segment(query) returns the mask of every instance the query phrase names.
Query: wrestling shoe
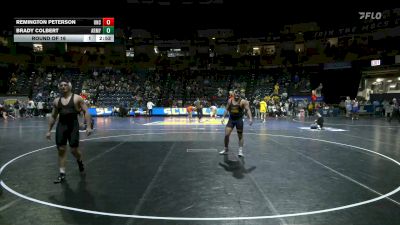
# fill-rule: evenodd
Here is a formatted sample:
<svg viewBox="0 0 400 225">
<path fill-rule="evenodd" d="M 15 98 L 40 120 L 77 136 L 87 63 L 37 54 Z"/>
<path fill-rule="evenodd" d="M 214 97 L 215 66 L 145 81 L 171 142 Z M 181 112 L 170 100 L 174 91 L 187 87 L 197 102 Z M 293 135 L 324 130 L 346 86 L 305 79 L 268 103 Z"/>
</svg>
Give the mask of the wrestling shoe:
<svg viewBox="0 0 400 225">
<path fill-rule="evenodd" d="M 64 173 L 60 173 L 59 175 L 54 182 L 54 184 L 56 184 L 64 182 L 66 178 L 66 174 Z"/>
<path fill-rule="evenodd" d="M 81 161 L 77 160 L 78 165 L 79 169 L 79 170 L 81 173 L 84 172 L 85 168 L 84 170 L 84 165 L 82 161 L 81 159 Z"/>
<path fill-rule="evenodd" d="M 218 153 L 221 155 L 227 155 L 229 150 L 227 149 L 225 149 L 221 151 Z"/>
<path fill-rule="evenodd" d="M 239 157 L 244 157 L 243 150 L 241 149 L 239 149 L 238 154 Z"/>
</svg>

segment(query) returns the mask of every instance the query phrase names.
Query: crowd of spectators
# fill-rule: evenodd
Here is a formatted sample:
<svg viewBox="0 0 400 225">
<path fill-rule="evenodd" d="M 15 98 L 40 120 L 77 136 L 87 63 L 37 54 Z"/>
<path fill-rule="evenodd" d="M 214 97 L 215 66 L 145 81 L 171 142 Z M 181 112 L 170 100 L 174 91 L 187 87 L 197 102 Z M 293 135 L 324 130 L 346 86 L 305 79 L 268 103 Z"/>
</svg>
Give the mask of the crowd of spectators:
<svg viewBox="0 0 400 225">
<path fill-rule="evenodd" d="M 26 101 L 17 101 L 10 105 L 2 103 L 3 111 L 8 111 L 11 116 L 16 118 L 21 117 L 43 116 L 50 111 L 52 102 L 58 95 L 58 82 L 61 77 L 67 77 L 71 80 L 73 87 L 73 92 L 82 96 L 91 107 L 121 107 L 137 109 L 141 108 L 146 109 L 147 102 L 153 102 L 155 106 L 168 107 L 186 107 L 193 104 L 197 98 L 201 99 L 206 107 L 213 105 L 224 106 L 231 90 L 236 89 L 241 90 L 249 101 L 254 115 L 258 115 L 259 102 L 263 100 L 267 103 L 267 115 L 273 117 L 300 116 L 311 116 L 317 111 L 322 110 L 323 117 L 331 115 L 333 107 L 321 102 L 315 102 L 306 98 L 302 100 L 295 100 L 290 97 L 297 94 L 310 95 L 312 88 L 319 98 L 322 94 L 323 86 L 311 87 L 309 75 L 305 73 L 290 73 L 284 70 L 276 70 L 264 72 L 253 76 L 247 71 L 193 71 L 189 70 L 181 71 L 140 71 L 118 70 L 110 68 L 94 69 L 89 72 L 83 73 L 78 70 L 70 69 L 47 70 L 40 68 L 30 71 L 19 67 L 10 77 L 9 95 L 27 95 L 30 99 Z M 390 111 L 390 105 L 386 102 L 374 103 L 374 110 L 383 114 Z M 360 110 L 365 105 L 373 105 L 368 102 L 360 101 Z M 346 109 L 342 102 L 338 108 Z M 23 84 L 24 88 L 17 88 Z"/>
</svg>

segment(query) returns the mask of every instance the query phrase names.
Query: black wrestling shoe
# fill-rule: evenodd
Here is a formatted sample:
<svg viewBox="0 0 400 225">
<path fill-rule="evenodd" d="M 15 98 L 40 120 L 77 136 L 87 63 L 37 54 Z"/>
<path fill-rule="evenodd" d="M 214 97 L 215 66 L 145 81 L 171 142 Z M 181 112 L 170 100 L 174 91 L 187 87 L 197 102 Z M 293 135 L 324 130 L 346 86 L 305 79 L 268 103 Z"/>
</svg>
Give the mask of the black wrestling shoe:
<svg viewBox="0 0 400 225">
<path fill-rule="evenodd" d="M 79 170 L 81 173 L 84 172 L 85 168 L 84 170 L 84 165 L 82 161 L 83 160 L 79 161 L 77 160 L 78 165 L 79 169 Z"/>
<path fill-rule="evenodd" d="M 66 174 L 64 173 L 60 173 L 56 180 L 55 179 L 54 184 L 56 184 L 64 182 L 66 178 Z"/>
</svg>

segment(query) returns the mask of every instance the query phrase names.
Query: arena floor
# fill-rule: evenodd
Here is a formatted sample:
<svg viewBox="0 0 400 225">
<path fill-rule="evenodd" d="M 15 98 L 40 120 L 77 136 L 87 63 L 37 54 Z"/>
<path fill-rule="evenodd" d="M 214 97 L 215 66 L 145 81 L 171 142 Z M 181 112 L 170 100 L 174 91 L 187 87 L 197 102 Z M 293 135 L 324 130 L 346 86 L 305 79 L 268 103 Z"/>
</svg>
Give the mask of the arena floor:
<svg viewBox="0 0 400 225">
<path fill-rule="evenodd" d="M 0 225 L 61 225 L 70 224 L 123 225 L 136 224 L 151 225 L 155 224 L 182 225 L 212 224 L 257 225 L 295 224 L 320 225 L 400 225 L 400 124 L 396 121 L 389 123 L 381 118 L 365 118 L 355 121 L 338 118 L 326 118 L 326 130 L 309 130 L 310 120 L 270 118 L 267 123 L 257 122 L 250 127 L 246 120 L 244 158 L 237 158 L 238 140 L 235 130 L 231 136 L 231 155 L 221 156 L 216 152 L 223 149 L 224 127 L 219 120 L 189 123 L 185 118 L 154 118 L 96 118 L 96 131 L 88 138 L 81 132 L 81 148 L 86 166 L 86 175 L 79 174 L 77 165 L 72 155 L 68 154 L 67 181 L 62 184 L 52 184 L 58 174 L 57 155 L 53 137 L 51 143 L 45 139 L 47 118 L 0 121 L 0 177 L 1 181 L 0 198 Z"/>
</svg>

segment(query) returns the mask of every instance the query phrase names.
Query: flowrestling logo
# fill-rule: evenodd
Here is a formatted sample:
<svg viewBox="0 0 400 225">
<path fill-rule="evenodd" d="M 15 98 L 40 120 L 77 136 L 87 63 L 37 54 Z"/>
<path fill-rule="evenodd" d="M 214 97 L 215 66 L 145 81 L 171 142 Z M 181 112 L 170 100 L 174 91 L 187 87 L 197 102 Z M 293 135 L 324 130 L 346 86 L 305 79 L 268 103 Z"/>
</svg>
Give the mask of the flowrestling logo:
<svg viewBox="0 0 400 225">
<path fill-rule="evenodd" d="M 378 20 L 382 18 L 382 13 L 380 12 L 359 12 L 360 18 L 360 20 L 364 19 L 367 20 L 369 19 Z"/>
</svg>

